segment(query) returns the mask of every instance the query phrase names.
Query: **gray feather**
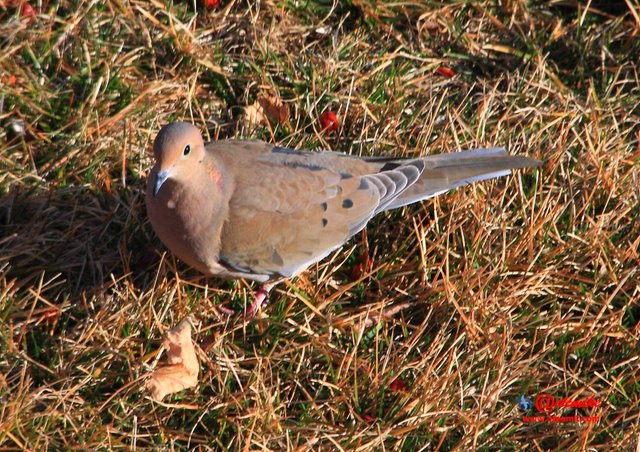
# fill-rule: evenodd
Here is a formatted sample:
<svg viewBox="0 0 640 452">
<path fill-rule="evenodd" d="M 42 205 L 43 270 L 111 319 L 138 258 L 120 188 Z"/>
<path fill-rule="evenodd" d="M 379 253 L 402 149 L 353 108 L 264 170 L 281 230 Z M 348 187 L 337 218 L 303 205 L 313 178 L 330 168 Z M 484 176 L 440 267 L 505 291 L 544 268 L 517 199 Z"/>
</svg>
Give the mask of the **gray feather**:
<svg viewBox="0 0 640 452">
<path fill-rule="evenodd" d="M 436 196 L 452 189 L 472 183 L 493 178 L 509 175 L 512 169 L 539 166 L 542 162 L 538 160 L 522 156 L 507 155 L 505 148 L 490 148 L 486 149 L 478 149 L 448 154 L 441 154 L 429 156 L 420 159 L 425 166 L 420 177 L 412 186 L 405 189 L 403 193 L 385 206 L 385 210 L 389 210 Z"/>
</svg>

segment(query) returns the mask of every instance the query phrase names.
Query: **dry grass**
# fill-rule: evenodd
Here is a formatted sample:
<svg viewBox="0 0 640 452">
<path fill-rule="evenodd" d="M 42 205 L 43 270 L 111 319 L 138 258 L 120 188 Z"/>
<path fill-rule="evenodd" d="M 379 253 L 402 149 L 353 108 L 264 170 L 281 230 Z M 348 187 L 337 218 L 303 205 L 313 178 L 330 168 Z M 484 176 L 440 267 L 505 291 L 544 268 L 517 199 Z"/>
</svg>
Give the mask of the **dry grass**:
<svg viewBox="0 0 640 452">
<path fill-rule="evenodd" d="M 535 2 L 376 2 L 222 1 L 221 8 L 195 13 L 190 1 L 36 1 L 41 15 L 32 23 L 19 19 L 17 8 L 0 9 L 0 231 L 0 446 L 3 450 L 164 448 L 449 450 L 490 449 L 632 450 L 640 434 L 640 270 L 640 73 L 639 2 L 571 1 Z M 206 280 L 165 253 L 146 221 L 143 199 L 150 141 L 161 125 L 173 119 L 192 120 L 213 137 L 254 137 L 303 148 L 330 148 L 358 154 L 419 155 L 494 144 L 546 160 L 545 168 L 478 185 L 375 219 L 365 235 L 273 293 L 265 318 L 249 323 L 219 315 L 219 303 L 241 306 L 252 293 L 247 283 Z M 190 313 L 198 316 L 203 375 L 200 386 L 157 405 L 140 393 L 141 379 L 157 362 L 162 333 Z M 515 397 L 543 393 L 582 399 L 592 395 L 604 402 L 600 408 L 577 412 L 602 416 L 596 424 L 525 424 Z M 291 108 L 291 124 L 248 130 L 242 126 L 241 110 L 263 93 L 278 93 Z M 336 110 L 343 123 L 336 134 L 320 134 L 317 118 L 326 109 Z M 375 262 L 371 272 L 354 281 L 350 274 L 364 252 Z M 13 137 L 10 124 L 22 120 L 27 134 Z M 435 71 L 441 64 L 457 71 L 452 78 Z"/>
</svg>

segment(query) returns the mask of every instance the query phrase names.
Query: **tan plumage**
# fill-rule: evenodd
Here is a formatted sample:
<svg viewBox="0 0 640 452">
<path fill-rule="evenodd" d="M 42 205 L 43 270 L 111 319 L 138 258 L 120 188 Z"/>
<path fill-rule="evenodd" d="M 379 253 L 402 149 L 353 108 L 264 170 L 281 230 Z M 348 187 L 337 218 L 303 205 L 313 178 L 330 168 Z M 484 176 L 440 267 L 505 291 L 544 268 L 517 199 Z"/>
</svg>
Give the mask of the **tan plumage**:
<svg viewBox="0 0 640 452">
<path fill-rule="evenodd" d="M 155 164 L 148 178 L 146 201 L 149 218 L 157 234 L 167 247 L 186 263 L 207 274 L 230 278 L 247 278 L 265 283 L 293 276 L 331 252 L 364 227 L 370 218 L 377 213 L 431 197 L 467 183 L 510 174 L 510 169 L 537 166 L 541 161 L 521 156 L 508 156 L 503 148 L 483 149 L 404 160 L 392 158 L 359 158 L 331 152 L 308 152 L 279 147 L 256 141 L 220 141 L 204 144 L 199 130 L 191 124 L 178 122 L 163 127 L 154 141 Z"/>
</svg>

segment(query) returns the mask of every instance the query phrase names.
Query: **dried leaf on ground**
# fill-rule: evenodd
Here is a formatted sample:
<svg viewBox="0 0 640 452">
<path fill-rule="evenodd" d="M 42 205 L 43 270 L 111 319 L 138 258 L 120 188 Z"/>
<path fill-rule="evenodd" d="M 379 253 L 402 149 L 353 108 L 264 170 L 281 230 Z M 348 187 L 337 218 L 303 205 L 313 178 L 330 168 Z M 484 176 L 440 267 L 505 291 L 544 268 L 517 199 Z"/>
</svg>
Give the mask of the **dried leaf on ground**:
<svg viewBox="0 0 640 452">
<path fill-rule="evenodd" d="M 149 390 L 152 398 L 160 401 L 166 396 L 197 385 L 199 371 L 200 369 L 194 345 L 191 336 L 192 329 L 189 320 L 185 318 L 182 322 L 169 331 L 163 345 L 168 349 L 168 359 L 169 365 L 160 367 L 154 371 L 146 382 L 146 386 Z"/>
<path fill-rule="evenodd" d="M 288 105 L 283 103 L 282 99 L 278 96 L 263 95 L 258 97 L 257 101 L 266 113 L 267 117 L 276 123 L 281 125 L 286 123 L 289 121 L 290 113 Z"/>
<path fill-rule="evenodd" d="M 253 104 L 245 107 L 245 121 L 249 126 L 254 125 L 269 125 L 270 122 L 276 124 L 282 125 L 289 122 L 290 112 L 288 105 L 284 103 L 280 97 L 266 94 L 261 94 Z"/>
</svg>

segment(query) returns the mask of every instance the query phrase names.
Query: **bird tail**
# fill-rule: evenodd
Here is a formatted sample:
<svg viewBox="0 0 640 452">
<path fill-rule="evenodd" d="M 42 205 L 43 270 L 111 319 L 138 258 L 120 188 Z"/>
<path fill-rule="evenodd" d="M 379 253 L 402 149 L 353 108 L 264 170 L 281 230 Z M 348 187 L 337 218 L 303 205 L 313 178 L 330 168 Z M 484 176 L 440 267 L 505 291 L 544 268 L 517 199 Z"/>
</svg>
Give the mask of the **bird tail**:
<svg viewBox="0 0 640 452">
<path fill-rule="evenodd" d="M 512 169 L 534 167 L 542 165 L 542 161 L 527 157 L 507 154 L 505 148 L 488 148 L 463 151 L 454 153 L 433 155 L 417 159 L 424 162 L 424 169 L 418 180 L 392 202 L 385 206 L 384 210 L 390 210 L 433 197 L 457 187 L 484 180 L 509 175 Z M 381 171 L 386 171 L 407 164 L 407 160 L 390 160 L 381 167 Z"/>
</svg>

